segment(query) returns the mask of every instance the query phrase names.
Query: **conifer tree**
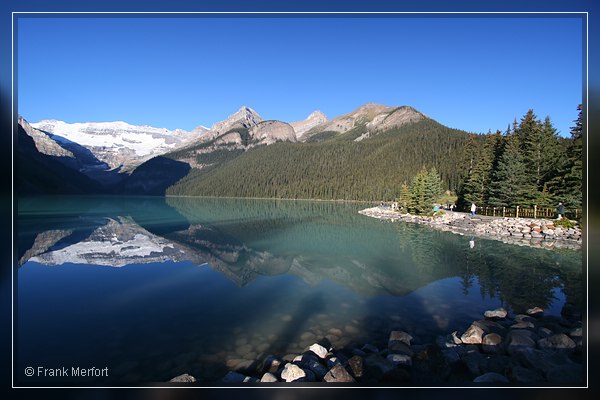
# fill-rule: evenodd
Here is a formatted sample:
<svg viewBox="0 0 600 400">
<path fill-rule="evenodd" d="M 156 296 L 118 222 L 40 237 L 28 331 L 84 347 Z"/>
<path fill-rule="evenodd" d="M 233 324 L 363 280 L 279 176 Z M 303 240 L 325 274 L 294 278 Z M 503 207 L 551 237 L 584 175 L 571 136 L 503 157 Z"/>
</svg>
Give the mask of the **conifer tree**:
<svg viewBox="0 0 600 400">
<path fill-rule="evenodd" d="M 519 139 L 517 135 L 513 134 L 506 138 L 506 144 L 503 150 L 495 170 L 492 175 L 492 182 L 490 186 L 490 190 L 489 205 L 501 207 L 505 206 L 510 207 L 518 205 L 522 206 L 531 205 L 532 201 L 533 187 L 530 183 L 526 172 L 526 166 L 519 145 Z"/>
<path fill-rule="evenodd" d="M 554 195 L 556 201 L 562 201 L 568 207 L 581 207 L 582 203 L 583 155 L 582 148 L 583 140 L 582 136 L 583 130 L 582 104 L 577 107 L 579 111 L 578 118 L 574 120 L 575 124 L 571 129 L 571 137 L 567 145 L 563 156 L 558 161 L 558 167 L 555 175 L 548 184 L 549 188 Z"/>
<path fill-rule="evenodd" d="M 558 155 L 558 135 L 549 117 L 546 118 L 543 124 L 537 119 L 531 108 L 521 121 L 517 133 L 527 169 L 527 173 L 532 184 L 537 192 L 541 192 L 549 179 L 552 171 L 556 165 L 556 159 Z M 532 193 L 532 197 L 537 197 L 540 193 Z"/>
<path fill-rule="evenodd" d="M 438 198 L 442 193 L 442 181 L 435 167 L 428 170 L 424 166 L 414 178 L 410 188 L 411 208 L 416 214 L 425 214 L 431 211 L 433 205 Z"/>
<path fill-rule="evenodd" d="M 431 207 L 428 199 L 426 193 L 426 181 L 428 172 L 424 166 L 418 174 L 414 177 L 410 187 L 411 199 L 411 210 L 418 214 L 423 214 L 429 211 L 430 207 Z"/>
<path fill-rule="evenodd" d="M 475 203 L 476 204 L 487 204 L 489 195 L 489 186 L 491 182 L 493 169 L 498 149 L 501 144 L 502 135 L 500 131 L 496 131 L 495 135 L 490 133 L 485 137 L 484 142 L 470 177 L 465 184 L 464 199 L 465 204 Z"/>
<path fill-rule="evenodd" d="M 405 182 L 404 182 L 401 187 L 400 195 L 399 200 L 399 204 L 402 209 L 403 212 L 407 212 L 410 208 L 413 208 L 411 197 L 410 189 L 407 183 Z"/>
<path fill-rule="evenodd" d="M 443 183 L 435 167 L 431 167 L 427 174 L 425 182 L 426 182 L 426 195 L 430 202 L 429 206 L 431 207 L 439 198 L 443 191 Z"/>
</svg>

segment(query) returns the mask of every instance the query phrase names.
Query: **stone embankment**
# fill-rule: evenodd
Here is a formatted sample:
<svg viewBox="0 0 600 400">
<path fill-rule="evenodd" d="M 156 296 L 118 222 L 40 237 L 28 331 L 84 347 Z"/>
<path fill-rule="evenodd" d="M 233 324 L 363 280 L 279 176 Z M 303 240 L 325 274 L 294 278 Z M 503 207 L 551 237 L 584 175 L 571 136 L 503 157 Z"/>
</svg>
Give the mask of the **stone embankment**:
<svg viewBox="0 0 600 400">
<path fill-rule="evenodd" d="M 359 211 L 360 214 L 380 219 L 410 222 L 426 225 L 441 230 L 463 235 L 469 235 L 487 239 L 497 240 L 507 243 L 542 248 L 564 248 L 577 249 L 581 248 L 582 238 L 581 228 L 577 225 L 571 229 L 555 225 L 555 220 L 543 219 L 478 216 L 457 212 L 445 212 L 435 217 L 405 214 L 386 208 L 374 207 Z"/>
<path fill-rule="evenodd" d="M 469 385 L 498 386 L 549 386 L 584 385 L 581 314 L 574 311 L 574 307 L 568 303 L 562 310 L 562 316 L 545 316 L 542 308 L 534 307 L 522 314 L 512 315 L 502 308 L 486 311 L 482 319 L 475 321 L 463 331 L 456 331 L 444 336 L 438 336 L 434 343 L 424 343 L 409 333 L 399 330 L 390 332 L 386 348 L 379 348 L 372 344 L 336 349 L 324 338 L 307 347 L 302 354 L 289 354 L 282 357 L 271 355 L 227 373 L 222 379 L 220 384 L 229 385 L 276 382 L 317 382 L 346 383 L 361 386 L 465 386 Z M 186 374 L 173 378 L 172 382 L 195 382 L 195 377 Z"/>
</svg>

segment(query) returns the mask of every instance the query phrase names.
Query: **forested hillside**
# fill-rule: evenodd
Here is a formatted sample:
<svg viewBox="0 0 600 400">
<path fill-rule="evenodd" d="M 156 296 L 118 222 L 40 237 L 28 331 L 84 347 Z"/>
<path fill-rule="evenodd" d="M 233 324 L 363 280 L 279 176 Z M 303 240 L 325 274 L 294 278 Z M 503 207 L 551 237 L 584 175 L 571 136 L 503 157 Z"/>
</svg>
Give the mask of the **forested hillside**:
<svg viewBox="0 0 600 400">
<path fill-rule="evenodd" d="M 340 136 L 315 143 L 294 143 L 284 142 L 252 149 L 210 171 L 194 169 L 184 178 L 167 190 L 168 195 L 225 196 L 242 197 L 300 198 L 362 200 L 391 199 L 397 197 L 402 183 L 408 182 L 424 167 L 435 167 L 440 174 L 445 189 L 456 190 L 464 173 L 460 169 L 463 150 L 469 136 L 467 132 L 448 128 L 429 119 L 399 127 L 358 142 L 353 141 L 355 135 L 348 136 L 346 141 Z"/>
</svg>

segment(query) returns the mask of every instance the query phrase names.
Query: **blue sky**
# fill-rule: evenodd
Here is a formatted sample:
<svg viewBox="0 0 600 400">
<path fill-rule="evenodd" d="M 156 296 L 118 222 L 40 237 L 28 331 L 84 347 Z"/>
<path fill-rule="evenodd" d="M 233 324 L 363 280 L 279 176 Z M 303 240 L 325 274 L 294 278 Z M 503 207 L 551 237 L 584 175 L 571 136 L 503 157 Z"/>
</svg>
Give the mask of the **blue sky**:
<svg viewBox="0 0 600 400">
<path fill-rule="evenodd" d="M 503 129 L 515 118 L 520 118 L 532 107 L 540 119 L 548 115 L 565 137 L 577 114 L 576 107 L 582 100 L 582 21 L 577 18 L 551 18 L 527 17 L 419 18 L 403 16 L 380 18 L 197 18 L 19 18 L 18 23 L 18 112 L 32 123 L 46 118 L 74 122 L 123 120 L 135 124 L 187 129 L 200 125 L 210 126 L 245 105 L 252 107 L 264 118 L 291 121 L 303 119 L 317 108 L 331 118 L 350 111 L 369 101 L 389 105 L 410 105 L 443 124 L 473 132 Z"/>
</svg>

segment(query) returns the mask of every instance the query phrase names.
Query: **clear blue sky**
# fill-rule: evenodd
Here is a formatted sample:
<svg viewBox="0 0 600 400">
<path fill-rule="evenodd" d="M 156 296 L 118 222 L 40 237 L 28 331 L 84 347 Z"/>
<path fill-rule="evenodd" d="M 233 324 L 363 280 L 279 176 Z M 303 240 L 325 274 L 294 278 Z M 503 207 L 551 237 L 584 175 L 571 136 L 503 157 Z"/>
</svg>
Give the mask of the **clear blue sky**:
<svg viewBox="0 0 600 400">
<path fill-rule="evenodd" d="M 331 118 L 350 111 L 369 101 L 389 105 L 410 105 L 445 125 L 474 132 L 502 129 L 532 108 L 541 119 L 549 115 L 563 136 L 567 136 L 582 96 L 582 24 L 578 18 L 453 18 L 417 18 L 404 16 L 389 18 L 21 18 L 18 22 L 18 112 L 31 122 L 47 119 L 57 119 L 73 122 L 125 120 L 130 123 L 189 130 L 200 124 L 210 126 L 245 105 L 252 107 L 264 118 L 291 121 L 302 119 L 318 108 Z"/>
</svg>

